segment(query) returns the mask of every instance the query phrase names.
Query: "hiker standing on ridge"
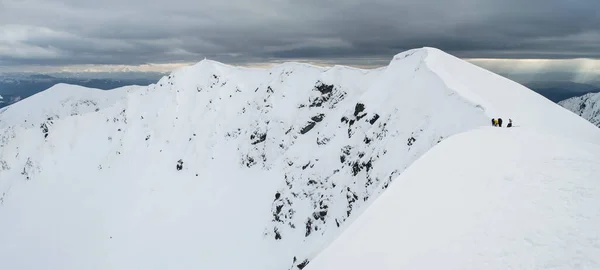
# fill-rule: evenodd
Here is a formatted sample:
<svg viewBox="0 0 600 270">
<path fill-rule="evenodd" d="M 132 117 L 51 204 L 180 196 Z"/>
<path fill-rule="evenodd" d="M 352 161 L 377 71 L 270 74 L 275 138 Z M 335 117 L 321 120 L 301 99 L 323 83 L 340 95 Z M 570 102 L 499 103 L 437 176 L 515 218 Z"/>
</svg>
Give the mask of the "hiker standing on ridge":
<svg viewBox="0 0 600 270">
<path fill-rule="evenodd" d="M 177 162 L 176 168 L 178 172 L 179 171 L 183 169 L 183 163 L 182 159 L 179 159 Z"/>
<path fill-rule="evenodd" d="M 498 118 L 498 126 L 501 127 L 502 127 L 502 119 L 500 118 Z"/>
<path fill-rule="evenodd" d="M 497 127 L 499 123 L 498 124 L 498 119 L 492 119 L 492 125 L 495 127 Z"/>
</svg>

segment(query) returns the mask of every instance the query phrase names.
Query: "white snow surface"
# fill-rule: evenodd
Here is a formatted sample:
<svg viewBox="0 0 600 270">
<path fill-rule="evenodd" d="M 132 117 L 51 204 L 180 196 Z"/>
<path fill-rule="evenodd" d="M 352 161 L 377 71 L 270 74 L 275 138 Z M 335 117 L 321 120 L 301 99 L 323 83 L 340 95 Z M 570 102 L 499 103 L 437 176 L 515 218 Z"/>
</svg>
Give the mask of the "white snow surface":
<svg viewBox="0 0 600 270">
<path fill-rule="evenodd" d="M 345 269 L 556 269 L 600 269 L 600 146 L 552 136 L 525 128 L 504 129 L 483 128 L 454 136 L 439 144 L 412 165 L 330 246 L 323 251 L 306 269 Z"/>
<path fill-rule="evenodd" d="M 596 126 L 600 127 L 600 93 L 589 93 L 579 97 L 575 97 L 562 101 L 558 103 L 560 105 L 589 121 Z"/>
<path fill-rule="evenodd" d="M 487 115 L 493 118 L 503 118 L 505 124 L 508 119 L 512 119 L 516 126 L 523 126 L 537 129 L 541 131 L 568 136 L 572 136 L 573 128 L 579 130 L 578 126 L 587 126 L 584 140 L 591 142 L 599 142 L 598 133 L 591 130 L 591 126 L 583 123 L 582 119 L 574 119 L 561 110 L 558 105 L 552 103 L 541 95 L 513 81 L 459 59 L 436 49 L 429 48 L 427 57 L 425 61 L 430 69 L 440 77 L 448 87 L 458 94 L 485 109 Z M 564 128 L 551 126 L 552 121 L 557 121 L 568 126 Z"/>
<path fill-rule="evenodd" d="M 489 126 L 493 117 L 512 118 L 517 128 L 522 128 L 591 144 L 600 144 L 600 130 L 588 122 L 524 87 L 432 48 L 421 48 L 397 54 L 386 68 L 367 70 L 338 66 L 327 68 L 289 62 L 266 70 L 234 67 L 208 60 L 176 71 L 147 87 L 129 87 L 107 91 L 60 85 L 5 108 L 0 113 L 0 269 L 300 269 L 326 247 L 411 164 L 441 141 L 455 134 Z M 184 162 L 183 171 L 175 170 L 179 159 Z"/>
<path fill-rule="evenodd" d="M 115 89 L 109 91 L 105 90 L 88 88 L 80 86 L 64 84 L 58 84 L 50 88 L 34 95 L 28 98 L 26 103 L 22 103 L 18 102 L 0 110 L 0 128 L 6 128 L 10 126 L 19 126 L 26 127 L 41 123 L 49 118 L 58 118 L 77 115 L 95 111 L 113 105 L 119 100 L 125 98 L 128 93 L 140 87 L 138 86 L 128 86 Z"/>
</svg>

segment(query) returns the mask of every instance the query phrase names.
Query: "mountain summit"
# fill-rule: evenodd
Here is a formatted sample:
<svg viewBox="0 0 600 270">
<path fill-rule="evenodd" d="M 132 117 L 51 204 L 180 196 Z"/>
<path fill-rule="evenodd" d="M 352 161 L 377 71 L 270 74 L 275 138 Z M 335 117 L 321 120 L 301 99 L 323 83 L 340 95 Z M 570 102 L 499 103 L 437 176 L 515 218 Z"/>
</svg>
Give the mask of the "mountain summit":
<svg viewBox="0 0 600 270">
<path fill-rule="evenodd" d="M 491 126 L 491 118 L 513 119 L 516 128 L 496 132 L 535 132 L 556 138 L 594 145 L 600 143 L 600 129 L 521 85 L 432 48 L 421 48 L 397 54 L 386 68 L 367 70 L 338 66 L 327 68 L 289 62 L 269 69 L 235 67 L 208 60 L 178 70 L 147 87 L 134 86 L 105 91 L 60 84 L 0 111 L 0 267 L 4 269 L 274 269 L 303 269 L 336 238 L 414 162 L 439 143 L 456 134 Z M 499 139 L 485 141 L 507 149 L 520 147 Z M 471 161 L 482 163 L 489 162 L 482 156 Z M 460 160 L 455 150 L 448 158 Z M 473 146 L 484 148 L 483 144 L 473 141 Z"/>
</svg>

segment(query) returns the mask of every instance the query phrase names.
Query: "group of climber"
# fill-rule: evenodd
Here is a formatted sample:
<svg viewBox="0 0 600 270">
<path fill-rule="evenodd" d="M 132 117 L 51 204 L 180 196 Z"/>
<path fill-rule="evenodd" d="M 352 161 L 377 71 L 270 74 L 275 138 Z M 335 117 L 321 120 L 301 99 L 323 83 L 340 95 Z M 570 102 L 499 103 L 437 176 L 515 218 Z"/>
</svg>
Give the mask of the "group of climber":
<svg viewBox="0 0 600 270">
<path fill-rule="evenodd" d="M 495 119 L 496 118 L 492 119 L 492 125 L 496 127 L 502 127 L 503 120 L 501 118 Z M 507 126 L 509 128 L 513 126 L 512 121 L 512 119 L 509 119 L 509 122 Z"/>
</svg>

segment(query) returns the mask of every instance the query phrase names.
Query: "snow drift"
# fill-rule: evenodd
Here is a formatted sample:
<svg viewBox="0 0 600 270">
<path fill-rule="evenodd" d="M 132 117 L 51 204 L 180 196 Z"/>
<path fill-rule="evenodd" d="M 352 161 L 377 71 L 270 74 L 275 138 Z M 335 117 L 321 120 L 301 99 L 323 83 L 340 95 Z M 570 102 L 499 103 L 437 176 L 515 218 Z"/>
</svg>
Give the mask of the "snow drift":
<svg viewBox="0 0 600 270">
<path fill-rule="evenodd" d="M 422 48 L 396 55 L 387 68 L 363 70 L 339 66 L 324 68 L 289 62 L 266 70 L 234 67 L 208 60 L 176 71 L 147 87 L 131 87 L 103 92 L 60 85 L 4 109 L 0 114 L 0 267 L 8 269 L 130 269 L 134 268 L 155 269 L 301 269 L 336 237 L 413 162 L 441 141 L 455 134 L 489 125 L 492 117 L 512 118 L 516 126 L 590 143 L 600 143 L 600 131 L 588 122 L 522 86 L 432 48 Z M 183 160 L 183 170 L 176 170 L 177 160 Z"/>
<path fill-rule="evenodd" d="M 329 247 L 312 262 L 306 269 L 382 269 L 600 269 L 600 247 L 597 242 L 600 231 L 600 191 L 598 184 L 600 173 L 600 146 L 552 136 L 525 128 L 507 129 L 485 128 L 454 136 L 435 147 L 412 165 Z"/>
<path fill-rule="evenodd" d="M 580 116 L 589 121 L 596 126 L 600 127 L 600 93 L 589 93 L 579 97 L 574 97 L 557 103 L 562 106 Z"/>
</svg>

